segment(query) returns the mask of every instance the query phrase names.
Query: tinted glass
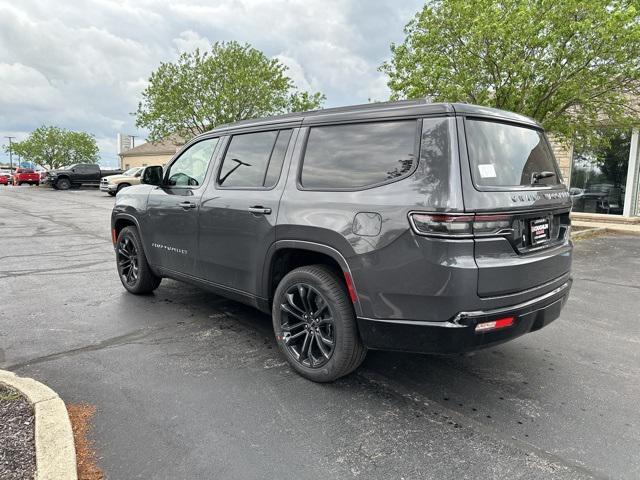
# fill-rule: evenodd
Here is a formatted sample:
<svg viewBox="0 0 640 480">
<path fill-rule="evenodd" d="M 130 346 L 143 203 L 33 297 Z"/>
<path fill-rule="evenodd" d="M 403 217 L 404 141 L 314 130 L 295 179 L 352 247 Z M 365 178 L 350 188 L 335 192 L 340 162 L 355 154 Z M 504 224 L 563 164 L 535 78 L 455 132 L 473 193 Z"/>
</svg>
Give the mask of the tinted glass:
<svg viewBox="0 0 640 480">
<path fill-rule="evenodd" d="M 411 171 L 415 161 L 416 127 L 417 121 L 404 121 L 385 122 L 317 127 L 311 127 L 308 138 L 300 182 L 305 188 L 320 189 L 349 189 L 365 187 L 388 181 L 402 176 Z"/>
<path fill-rule="evenodd" d="M 227 187 L 263 187 L 265 179 L 265 174 L 278 132 L 271 131 L 269 132 L 260 132 L 233 136 L 224 158 L 218 178 L 218 184 Z"/>
<path fill-rule="evenodd" d="M 279 132 L 269 163 L 264 182 L 264 186 L 268 188 L 273 187 L 279 179 L 286 152 L 292 132 L 292 130 L 284 130 Z"/>
<path fill-rule="evenodd" d="M 573 203 L 573 211 L 593 213 L 622 214 L 624 209 L 625 193 L 631 146 L 632 132 L 623 130 L 597 131 L 601 141 L 592 145 L 583 141 L 579 142 L 574 150 L 569 192 Z"/>
<path fill-rule="evenodd" d="M 187 150 L 171 165 L 167 174 L 167 185 L 172 186 L 184 187 L 188 186 L 197 187 L 201 185 L 204 180 L 207 168 L 218 140 L 218 138 L 204 140 L 193 145 Z"/>
<path fill-rule="evenodd" d="M 550 185 L 556 185 L 561 181 L 552 152 L 542 132 L 534 129 L 487 121 L 470 120 L 466 121 L 467 142 L 474 183 L 479 186 L 531 186 L 533 172 L 552 172 L 554 176 L 538 180 L 537 184 Z"/>
</svg>

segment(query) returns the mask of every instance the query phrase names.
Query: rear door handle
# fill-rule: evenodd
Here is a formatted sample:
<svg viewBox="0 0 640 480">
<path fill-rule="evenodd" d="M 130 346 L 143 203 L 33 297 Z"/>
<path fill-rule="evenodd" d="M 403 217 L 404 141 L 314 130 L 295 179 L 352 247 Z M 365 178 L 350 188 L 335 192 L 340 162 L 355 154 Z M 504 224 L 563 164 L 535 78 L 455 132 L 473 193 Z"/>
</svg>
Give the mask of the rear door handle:
<svg viewBox="0 0 640 480">
<path fill-rule="evenodd" d="M 196 208 L 196 204 L 188 201 L 185 201 L 178 204 L 181 207 L 186 210 Z"/>
<path fill-rule="evenodd" d="M 261 206 L 253 206 L 248 208 L 248 211 L 255 214 L 270 214 L 271 212 L 271 208 L 265 208 Z"/>
</svg>

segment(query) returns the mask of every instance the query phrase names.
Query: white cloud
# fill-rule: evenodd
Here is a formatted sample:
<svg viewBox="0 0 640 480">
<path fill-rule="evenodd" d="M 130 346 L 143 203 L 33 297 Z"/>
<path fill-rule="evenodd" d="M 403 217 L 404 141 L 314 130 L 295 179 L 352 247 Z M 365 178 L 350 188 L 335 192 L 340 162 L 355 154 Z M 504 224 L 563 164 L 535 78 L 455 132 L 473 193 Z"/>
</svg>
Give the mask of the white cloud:
<svg viewBox="0 0 640 480">
<path fill-rule="evenodd" d="M 18 63 L 9 64 L 5 63 L 0 63 L 0 101 L 0 105 L 11 107 L 12 106 L 21 106 L 28 103 L 33 109 L 41 109 L 59 105 L 62 98 L 59 92 L 40 71 L 28 66 Z"/>
<path fill-rule="evenodd" d="M 124 0 L 117 2 L 102 0 L 52 2 L 44 0 L 0 0 L 0 124 L 5 131 L 27 132 L 44 123 L 91 132 L 98 138 L 103 159 L 111 161 L 115 158 L 115 135 L 119 132 L 144 136 L 146 132 L 136 130 L 132 116 L 151 72 L 163 61 L 173 61 L 182 52 L 208 48 L 211 42 L 235 40 L 248 43 L 288 66 L 290 75 L 299 88 L 324 92 L 327 97 L 327 106 L 366 102 L 368 98 L 383 100 L 389 97 L 384 78 L 376 69 L 389 54 L 389 43 L 402 40 L 402 27 L 421 6 L 422 1 L 389 2 L 378 0 L 220 0 L 214 3 L 203 0 Z"/>
<path fill-rule="evenodd" d="M 196 49 L 200 49 L 200 51 L 207 51 L 210 49 L 212 42 L 208 38 L 204 37 L 193 31 L 189 30 L 180 33 L 178 38 L 172 39 L 179 53 L 189 53 L 195 51 Z"/>
<path fill-rule="evenodd" d="M 279 54 L 274 57 L 288 68 L 286 74 L 290 77 L 297 88 L 301 90 L 308 90 L 306 91 L 318 90 L 319 86 L 315 79 L 312 81 L 308 79 L 303 67 L 296 59 L 286 54 Z M 314 86 L 311 86 L 313 82 Z"/>
</svg>

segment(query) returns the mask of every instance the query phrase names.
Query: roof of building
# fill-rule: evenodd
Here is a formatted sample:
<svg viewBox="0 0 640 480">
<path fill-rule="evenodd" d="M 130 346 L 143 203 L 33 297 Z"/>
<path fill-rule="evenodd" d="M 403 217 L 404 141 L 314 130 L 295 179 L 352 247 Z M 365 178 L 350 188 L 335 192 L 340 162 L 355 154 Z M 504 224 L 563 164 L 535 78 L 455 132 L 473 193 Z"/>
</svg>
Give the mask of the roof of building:
<svg viewBox="0 0 640 480">
<path fill-rule="evenodd" d="M 528 117 L 511 112 L 482 106 L 458 103 L 431 103 L 425 99 L 388 102 L 381 102 L 317 110 L 305 112 L 298 112 L 256 119 L 246 120 L 220 126 L 206 133 L 221 133 L 253 127 L 268 126 L 274 124 L 303 124 L 308 125 L 339 121 L 349 121 L 391 117 L 407 117 L 419 115 L 450 115 L 459 114 L 492 118 L 538 126 L 536 121 Z"/>
<path fill-rule="evenodd" d="M 157 142 L 148 142 L 123 152 L 119 153 L 120 157 L 142 156 L 155 155 L 172 155 L 184 145 L 185 141 L 181 138 L 175 135 L 172 135 Z"/>
</svg>

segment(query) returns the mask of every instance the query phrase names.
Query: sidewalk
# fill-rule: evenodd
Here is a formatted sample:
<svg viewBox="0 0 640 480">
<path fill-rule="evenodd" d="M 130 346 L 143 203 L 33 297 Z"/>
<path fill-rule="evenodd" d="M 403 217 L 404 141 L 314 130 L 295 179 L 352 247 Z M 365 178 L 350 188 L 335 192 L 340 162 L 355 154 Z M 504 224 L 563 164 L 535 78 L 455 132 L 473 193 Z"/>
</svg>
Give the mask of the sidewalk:
<svg viewBox="0 0 640 480">
<path fill-rule="evenodd" d="M 571 212 L 572 226 L 582 229 L 597 229 L 600 231 L 605 230 L 608 232 L 632 234 L 640 235 L 640 217 L 624 217 L 617 215 L 596 214 L 579 212 Z"/>
</svg>

